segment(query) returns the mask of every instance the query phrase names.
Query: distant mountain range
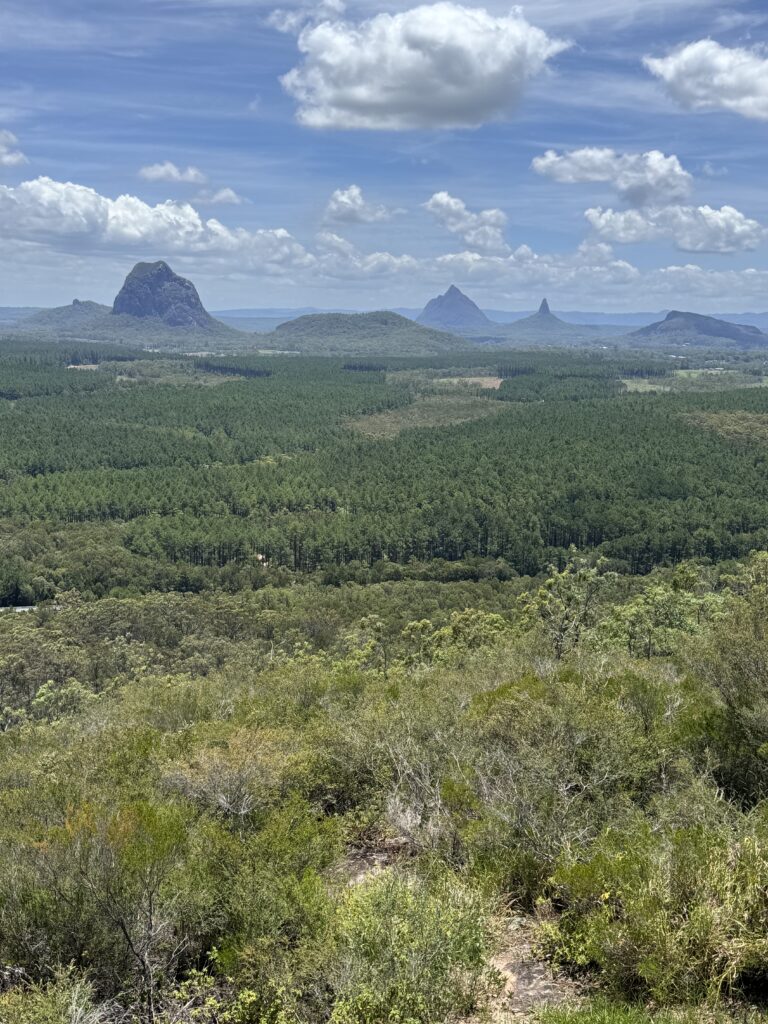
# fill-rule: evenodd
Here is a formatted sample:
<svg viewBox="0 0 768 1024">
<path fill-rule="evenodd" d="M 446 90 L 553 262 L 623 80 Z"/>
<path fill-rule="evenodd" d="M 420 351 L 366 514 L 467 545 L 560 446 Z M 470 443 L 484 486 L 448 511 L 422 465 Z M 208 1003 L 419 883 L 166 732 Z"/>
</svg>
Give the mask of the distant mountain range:
<svg viewBox="0 0 768 1024">
<path fill-rule="evenodd" d="M 538 310 L 535 314 L 505 325 L 497 325 L 503 329 L 503 337 L 518 344 L 537 344 L 576 345 L 595 340 L 600 337 L 621 333 L 623 329 L 617 325 L 579 325 L 568 323 L 552 313 L 548 301 L 544 298 Z"/>
<path fill-rule="evenodd" d="M 0 330 L 33 335 L 47 335 L 63 340 L 106 341 L 181 351 L 259 348 L 265 351 L 297 351 L 305 353 L 417 355 L 474 347 L 508 347 L 548 345 L 569 346 L 603 342 L 624 345 L 736 345 L 747 348 L 768 345 L 768 313 L 707 315 L 683 312 L 610 314 L 577 312 L 553 313 L 546 298 L 534 314 L 488 310 L 484 311 L 455 285 L 428 302 L 423 310 L 387 310 L 365 313 L 343 310 L 318 310 L 312 307 L 225 310 L 214 316 L 204 308 L 193 283 L 175 274 L 165 261 L 137 264 L 128 275 L 112 306 L 77 299 L 69 306 L 39 310 L 26 307 L 0 307 Z"/>
<path fill-rule="evenodd" d="M 455 286 L 451 286 L 446 293 L 431 300 L 417 318 L 420 323 L 433 325 L 462 335 L 476 344 L 496 345 L 515 344 L 533 344 L 574 345 L 588 343 L 604 337 L 620 335 L 629 328 L 616 325 L 576 325 L 568 323 L 553 314 L 545 297 L 537 312 L 508 323 L 493 321 L 467 296 Z"/>
<path fill-rule="evenodd" d="M 10 326 L 15 324 L 21 320 L 28 318 L 41 311 L 41 307 L 17 307 L 0 307 L 0 328 Z"/>
<path fill-rule="evenodd" d="M 663 319 L 669 311 L 663 310 L 640 312 L 607 313 L 600 311 L 586 311 L 558 310 L 557 316 L 564 322 L 579 325 L 614 326 L 636 328 L 646 326 Z M 352 313 L 364 311 L 349 309 L 290 308 L 252 308 L 237 310 L 218 310 L 211 312 L 214 317 L 227 323 L 256 321 L 258 325 L 265 322 L 284 322 L 302 315 L 343 312 Z M 768 329 L 768 312 L 715 312 L 711 316 L 734 323 L 756 326 L 763 330 Z M 515 323 L 534 314 L 536 310 L 516 311 L 489 309 L 481 309 L 481 313 L 494 325 Z M 412 320 L 417 320 L 424 310 L 411 307 L 386 307 L 391 311 Z M 0 306 L 0 322 L 4 314 Z M 249 329 L 257 330 L 258 326 Z"/>
</svg>

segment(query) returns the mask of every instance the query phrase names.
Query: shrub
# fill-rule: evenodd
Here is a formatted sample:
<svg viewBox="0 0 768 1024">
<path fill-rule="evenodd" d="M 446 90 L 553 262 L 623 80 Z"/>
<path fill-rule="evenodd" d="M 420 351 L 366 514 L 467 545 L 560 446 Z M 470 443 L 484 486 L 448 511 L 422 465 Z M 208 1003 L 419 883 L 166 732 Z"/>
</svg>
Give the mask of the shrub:
<svg viewBox="0 0 768 1024">
<path fill-rule="evenodd" d="M 445 1020 L 449 1015 L 464 1016 L 482 1004 L 497 980 L 487 961 L 491 940 L 488 907 L 478 895 L 447 874 L 428 880 L 387 872 L 352 891 L 339 909 L 331 972 L 337 999 L 330 1019 L 335 1024 L 427 1024 Z"/>
<path fill-rule="evenodd" d="M 690 1002 L 727 993 L 750 994 L 768 982 L 768 808 L 761 808 L 746 817 L 736 817 L 724 809 L 718 822 L 704 820 L 701 824 L 658 821 L 654 824 L 639 815 L 627 827 L 607 829 L 586 859 L 574 862 L 562 861 L 552 880 L 552 897 L 565 909 L 557 924 L 544 930 L 544 944 L 559 961 L 581 968 L 597 966 L 614 991 L 633 997 L 650 997 L 663 1004 Z"/>
<path fill-rule="evenodd" d="M 101 1009 L 93 1004 L 91 987 L 85 981 L 75 978 L 74 973 L 62 972 L 49 985 L 15 989 L 0 995 L 0 1024 L 107 1024 L 108 1012 L 106 1008 Z"/>
</svg>

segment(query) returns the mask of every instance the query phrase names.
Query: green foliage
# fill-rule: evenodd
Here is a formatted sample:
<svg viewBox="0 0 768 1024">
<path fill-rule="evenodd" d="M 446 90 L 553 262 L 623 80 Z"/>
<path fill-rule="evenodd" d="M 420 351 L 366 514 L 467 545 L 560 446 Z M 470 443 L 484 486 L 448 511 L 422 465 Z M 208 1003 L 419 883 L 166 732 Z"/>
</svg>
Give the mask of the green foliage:
<svg viewBox="0 0 768 1024">
<path fill-rule="evenodd" d="M 765 896 L 768 879 L 768 822 L 764 807 L 743 819 L 717 804 L 715 795 L 689 795 L 689 807 L 676 807 L 657 825 L 636 817 L 619 830 L 607 830 L 584 861 L 564 861 L 553 877 L 553 895 L 566 911 L 548 935 L 554 952 L 566 962 L 584 966 L 597 965 L 608 983 L 618 992 L 653 998 L 662 1004 L 684 1002 L 736 992 L 749 993 L 764 986 L 768 903 Z"/>
<path fill-rule="evenodd" d="M 488 963 L 491 940 L 487 906 L 457 880 L 443 874 L 432 880 L 403 877 L 395 873 L 386 873 L 353 890 L 340 907 L 336 928 L 336 945 L 333 951 L 332 977 L 336 998 L 330 1020 L 333 1024 L 433 1024 L 455 1015 L 466 1015 L 481 1006 L 496 984 Z"/>
<path fill-rule="evenodd" d="M 508 395 L 467 396 L 497 414 L 462 425 L 426 425 L 372 442 L 351 429 L 363 416 L 413 414 L 441 397 L 438 380 L 479 371 L 477 353 L 357 362 L 242 356 L 163 360 L 88 345 L 12 345 L 0 354 L 11 403 L 1 400 L 0 603 L 40 607 L 0 615 L 0 954 L 17 986 L 0 995 L 0 1021 L 158 1024 L 432 1024 L 482 1012 L 494 985 L 490 912 L 549 905 L 543 945 L 568 970 L 589 972 L 619 997 L 672 1003 L 757 997 L 766 983 L 768 860 L 768 555 L 733 560 L 768 544 L 763 440 L 703 430 L 694 415 L 764 416 L 765 390 L 628 396 L 617 381 L 665 376 L 668 360 L 606 353 L 524 353 L 504 356 Z M 627 1024 L 655 1019 L 638 1008 L 596 1003 L 548 1019 Z M 98 372 L 65 370 L 70 361 L 99 364 Z"/>
<path fill-rule="evenodd" d="M 8 604 L 35 603 L 68 588 L 94 595 L 161 590 L 242 589 L 282 580 L 281 573 L 322 573 L 329 581 L 412 572 L 414 563 L 454 565 L 460 573 L 473 558 L 504 562 L 507 572 L 538 574 L 553 562 L 561 570 L 570 545 L 605 556 L 614 568 L 639 573 L 687 558 L 728 559 L 767 544 L 763 512 L 766 496 L 760 438 L 734 440 L 701 428 L 692 413 L 765 415 L 766 389 L 736 389 L 713 394 L 625 395 L 574 402 L 540 395 L 532 386 L 542 373 L 572 398 L 574 380 L 612 388 L 621 378 L 669 368 L 662 359 L 655 369 L 647 358 L 571 353 L 521 353 L 517 362 L 501 369 L 528 400 L 504 403 L 495 392 L 484 397 L 436 394 L 430 373 L 458 372 L 478 364 L 478 353 L 415 359 L 383 358 L 362 371 L 350 372 L 342 360 L 247 356 L 178 360 L 170 377 L 154 359 L 159 374 L 128 378 L 140 361 L 114 362 L 114 350 L 62 345 L 66 358 L 97 360 L 97 373 L 66 370 L 48 346 L 15 345 L 0 354 L 0 372 L 40 377 L 12 403 L 0 401 L 0 475 L 4 480 L 0 509 L 4 563 L 0 600 Z M 383 441 L 362 439 L 352 427 L 375 430 L 379 414 L 397 431 L 408 422 L 415 428 Z M 484 417 L 476 422 L 445 426 L 467 402 Z M 34 542 L 20 542 L 20 523 Z"/>
<path fill-rule="evenodd" d="M 684 562 L 675 571 L 669 580 L 652 580 L 631 600 L 613 609 L 602 625 L 604 635 L 612 640 L 625 644 L 630 655 L 649 658 L 659 655 L 668 656 L 678 651 L 685 637 L 700 634 L 704 623 L 723 614 L 724 598 L 707 587 L 698 568 Z"/>
<path fill-rule="evenodd" d="M 92 987 L 72 971 L 60 971 L 54 981 L 43 985 L 21 986 L 0 995 L 0 1024 L 109 1024 L 110 1013 L 107 1007 L 98 1007 L 95 1002 Z"/>
<path fill-rule="evenodd" d="M 586 1007 L 572 1008 L 553 1008 L 542 1011 L 536 1018 L 540 1024 L 724 1024 L 735 1019 L 728 1011 L 722 1011 L 706 1008 L 666 1010 L 655 1010 L 596 999 Z M 745 1024 L 759 1024 L 766 1019 L 758 1010 L 738 1014 L 736 1019 Z"/>
<path fill-rule="evenodd" d="M 558 660 L 575 649 L 588 629 L 595 624 L 598 605 L 601 593 L 608 586 L 616 581 L 616 574 L 607 572 L 603 561 L 591 566 L 588 561 L 578 556 L 575 548 L 570 548 L 569 560 L 560 572 L 555 566 L 550 566 L 550 574 L 538 591 L 521 597 L 523 615 L 533 624 L 538 623 L 545 640 Z"/>
</svg>

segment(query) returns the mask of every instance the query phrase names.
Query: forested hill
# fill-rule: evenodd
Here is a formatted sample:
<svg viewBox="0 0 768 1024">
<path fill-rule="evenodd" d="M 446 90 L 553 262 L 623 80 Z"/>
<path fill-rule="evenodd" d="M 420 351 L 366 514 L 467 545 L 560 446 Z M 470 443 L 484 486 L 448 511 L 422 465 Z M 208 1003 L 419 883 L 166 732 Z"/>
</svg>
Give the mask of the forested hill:
<svg viewBox="0 0 768 1024">
<path fill-rule="evenodd" d="M 667 343 L 677 345 L 732 345 L 743 348 L 768 348 L 768 335 L 754 325 L 731 323 L 714 317 L 679 311 L 671 311 L 663 320 L 642 328 L 629 334 L 628 341 L 637 345 Z"/>
<path fill-rule="evenodd" d="M 308 355 L 354 354 L 359 355 L 414 355 L 466 350 L 467 341 L 449 333 L 424 326 L 392 312 L 382 311 L 362 314 L 310 314 L 282 324 L 272 334 L 262 335 L 259 339 L 260 348 L 279 350 L 292 349 Z"/>
</svg>

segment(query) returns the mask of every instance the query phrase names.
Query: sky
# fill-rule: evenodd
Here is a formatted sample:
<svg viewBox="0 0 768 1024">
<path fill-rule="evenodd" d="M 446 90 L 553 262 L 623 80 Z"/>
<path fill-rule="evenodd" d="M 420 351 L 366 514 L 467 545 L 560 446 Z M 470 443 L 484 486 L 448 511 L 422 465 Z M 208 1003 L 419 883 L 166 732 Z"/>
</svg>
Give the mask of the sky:
<svg viewBox="0 0 768 1024">
<path fill-rule="evenodd" d="M 455 283 L 487 309 L 534 309 L 545 294 L 558 309 L 621 311 L 684 309 L 705 312 L 768 310 L 768 6 L 764 0 L 732 0 L 731 6 L 704 0 L 536 0 L 515 8 L 496 0 L 418 4 L 408 0 L 322 0 L 318 3 L 254 0 L 0 0 L 0 305 L 58 305 L 76 298 L 110 302 L 137 260 L 162 259 L 193 281 L 210 309 L 285 307 L 352 308 L 417 307 Z"/>
</svg>

